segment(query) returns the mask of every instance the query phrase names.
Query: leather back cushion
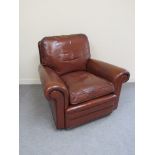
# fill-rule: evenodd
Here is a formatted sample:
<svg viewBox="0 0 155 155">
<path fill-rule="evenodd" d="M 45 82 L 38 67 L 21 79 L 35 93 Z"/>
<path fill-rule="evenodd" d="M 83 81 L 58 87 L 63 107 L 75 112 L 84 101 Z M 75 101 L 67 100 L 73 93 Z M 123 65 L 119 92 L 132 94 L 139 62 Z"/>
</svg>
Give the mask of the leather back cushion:
<svg viewBox="0 0 155 155">
<path fill-rule="evenodd" d="M 82 70 L 86 70 L 86 65 L 87 61 L 90 57 L 89 45 L 87 37 L 83 34 L 77 34 L 75 35 L 66 35 L 62 36 L 46 37 L 42 39 L 39 43 L 40 58 L 41 64 L 52 68 L 53 69 L 60 75 L 64 74 L 69 72 Z"/>
</svg>

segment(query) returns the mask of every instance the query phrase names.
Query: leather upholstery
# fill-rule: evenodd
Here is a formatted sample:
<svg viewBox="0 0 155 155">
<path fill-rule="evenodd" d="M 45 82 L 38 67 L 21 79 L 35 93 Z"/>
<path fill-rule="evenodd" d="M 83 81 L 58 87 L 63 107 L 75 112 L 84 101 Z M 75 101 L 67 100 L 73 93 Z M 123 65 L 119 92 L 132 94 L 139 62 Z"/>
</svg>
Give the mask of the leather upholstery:
<svg viewBox="0 0 155 155">
<path fill-rule="evenodd" d="M 43 38 L 39 44 L 40 54 L 40 58 L 41 64 L 52 68 L 54 70 L 60 75 L 64 74 L 69 72 L 82 70 L 86 70 L 86 66 L 87 62 L 90 57 L 89 45 L 88 40 L 86 36 L 82 34 L 77 35 L 63 36 L 47 37 Z"/>
<path fill-rule="evenodd" d="M 118 105 L 119 98 L 122 85 L 122 83 L 123 83 L 129 80 L 130 75 L 128 71 L 124 69 L 113 65 L 108 63 L 102 62 L 104 61 L 100 61 L 93 59 L 89 59 L 88 63 L 87 64 L 87 71 L 91 73 L 106 79 L 110 81 L 114 84 L 115 92 L 115 93 L 117 96 L 117 101 L 115 102 L 114 109 L 116 109 Z"/>
<path fill-rule="evenodd" d="M 65 83 L 68 88 L 68 89 L 70 96 L 70 104 L 76 104 L 80 103 L 103 96 L 107 95 L 114 92 L 114 88 L 113 84 L 102 78 L 96 76 L 88 72 L 84 71 L 79 71 L 75 72 L 69 73 L 60 77 L 65 81 Z"/>
<path fill-rule="evenodd" d="M 113 110 L 114 104 L 116 100 L 117 96 L 113 94 L 109 95 L 102 97 L 89 101 L 79 104 L 78 103 L 75 107 L 74 105 L 69 106 L 67 110 L 66 111 L 66 126 L 67 128 L 71 128 L 82 124 L 101 117 L 111 113 Z"/>
<path fill-rule="evenodd" d="M 68 100 L 68 90 L 62 79 L 56 74 L 56 72 L 51 69 L 51 68 L 40 65 L 39 67 L 40 77 L 41 81 L 43 85 L 44 93 L 47 99 L 50 100 L 51 98 L 51 94 L 53 91 L 57 91 L 62 94 L 63 94 L 63 95 L 65 99 L 66 106 L 67 108 Z"/>
<path fill-rule="evenodd" d="M 39 71 L 40 77 L 45 95 L 49 102 L 52 107 L 52 111 L 56 126 L 59 129 L 76 127 L 77 126 L 91 121 L 110 114 L 113 110 L 117 108 L 122 84 L 128 80 L 130 76 L 129 72 L 122 68 L 106 63 L 102 61 L 95 60 L 90 58 L 89 45 L 86 35 L 80 34 L 74 35 L 59 36 L 49 37 L 45 37 L 38 43 L 40 55 L 40 59 L 41 65 L 39 65 Z"/>
<path fill-rule="evenodd" d="M 122 76 L 127 76 L 126 80 L 123 82 L 126 82 L 129 78 L 130 74 L 129 76 L 129 72 L 124 69 L 113 65 L 105 62 L 93 59 L 89 59 L 88 63 L 87 64 L 87 71 L 99 76 L 108 80 L 114 83 Z"/>
</svg>

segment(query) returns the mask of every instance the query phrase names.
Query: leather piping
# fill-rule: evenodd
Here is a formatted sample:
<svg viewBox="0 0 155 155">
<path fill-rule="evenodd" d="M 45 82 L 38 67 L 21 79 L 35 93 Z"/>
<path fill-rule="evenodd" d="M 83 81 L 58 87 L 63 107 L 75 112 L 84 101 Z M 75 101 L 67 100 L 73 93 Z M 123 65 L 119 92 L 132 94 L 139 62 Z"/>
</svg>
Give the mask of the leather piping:
<svg viewBox="0 0 155 155">
<path fill-rule="evenodd" d="M 113 109 L 113 105 L 111 106 L 109 106 L 105 108 L 101 108 L 100 110 L 96 110 L 92 112 L 85 115 L 81 115 L 80 117 L 72 118 L 74 119 L 70 118 L 67 118 L 67 120 L 73 120 L 86 116 L 90 115 L 94 113 L 108 109 L 111 109 L 109 108 Z"/>
</svg>

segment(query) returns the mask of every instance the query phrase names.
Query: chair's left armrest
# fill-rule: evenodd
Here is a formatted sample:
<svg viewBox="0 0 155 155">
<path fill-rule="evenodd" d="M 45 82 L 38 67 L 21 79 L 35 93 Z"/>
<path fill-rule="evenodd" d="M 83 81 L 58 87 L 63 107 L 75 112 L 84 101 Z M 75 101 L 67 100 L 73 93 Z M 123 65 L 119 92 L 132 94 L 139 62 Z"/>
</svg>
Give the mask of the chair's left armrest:
<svg viewBox="0 0 155 155">
<path fill-rule="evenodd" d="M 88 62 L 87 67 L 87 71 L 88 71 L 96 75 L 106 79 L 114 84 L 115 88 L 115 93 L 119 95 L 121 84 L 129 80 L 130 75 L 128 71 L 124 69 L 113 65 L 105 62 L 96 60 L 94 59 L 90 59 Z"/>
</svg>

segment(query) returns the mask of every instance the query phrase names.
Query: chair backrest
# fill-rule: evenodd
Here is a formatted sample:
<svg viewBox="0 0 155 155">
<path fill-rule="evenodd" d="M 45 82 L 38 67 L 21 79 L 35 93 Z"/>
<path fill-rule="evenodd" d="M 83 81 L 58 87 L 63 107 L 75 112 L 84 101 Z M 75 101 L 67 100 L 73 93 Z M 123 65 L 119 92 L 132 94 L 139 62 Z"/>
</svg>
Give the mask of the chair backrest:
<svg viewBox="0 0 155 155">
<path fill-rule="evenodd" d="M 71 35 L 56 36 L 50 37 L 45 37 L 38 43 L 40 56 L 40 61 L 42 65 L 50 67 L 54 70 L 60 75 L 74 71 L 85 70 L 86 70 L 86 66 L 87 62 L 90 57 L 89 43 L 86 35 L 82 34 L 75 34 Z"/>
</svg>

